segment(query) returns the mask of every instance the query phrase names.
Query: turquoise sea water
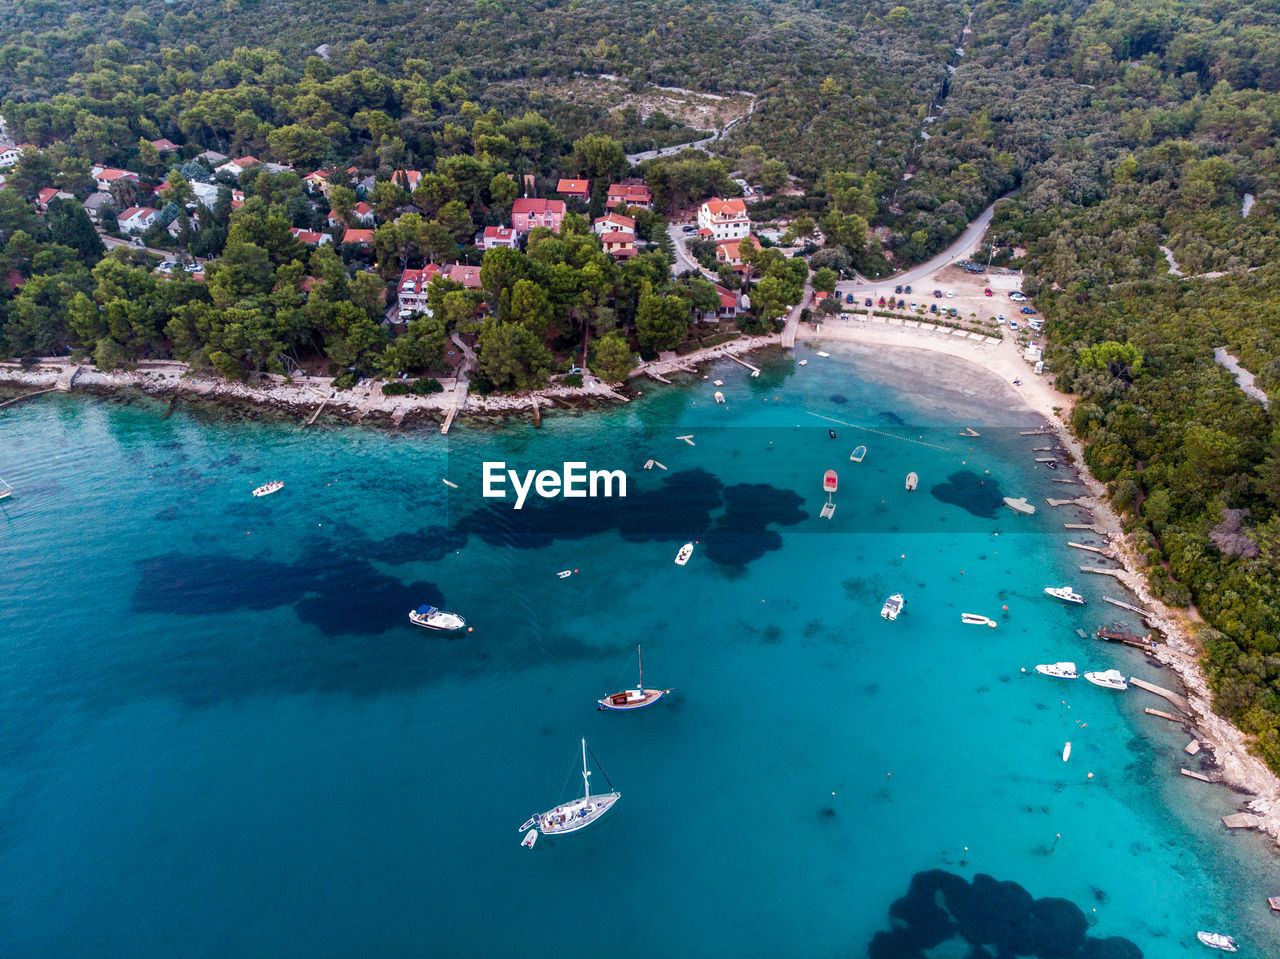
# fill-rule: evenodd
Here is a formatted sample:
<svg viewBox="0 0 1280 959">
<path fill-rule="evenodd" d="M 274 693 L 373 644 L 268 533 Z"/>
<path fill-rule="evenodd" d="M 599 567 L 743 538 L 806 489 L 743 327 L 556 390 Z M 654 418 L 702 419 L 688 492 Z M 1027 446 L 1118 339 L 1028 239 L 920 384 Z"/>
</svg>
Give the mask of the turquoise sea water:
<svg viewBox="0 0 1280 959">
<path fill-rule="evenodd" d="M 1057 509 L 1021 518 L 998 506 L 1000 495 L 1066 496 L 1017 431 L 1037 424 L 1006 385 L 929 354 L 827 345 L 832 357 L 768 358 L 758 380 L 731 362 L 714 368 L 729 402 L 717 407 L 711 382 L 654 390 L 625 408 L 450 435 L 264 423 L 150 402 L 40 396 L 0 417 L 0 473 L 19 493 L 0 514 L 0 956 L 587 956 L 612 948 L 643 956 L 917 956 L 937 883 L 963 886 L 974 941 L 1023 943 L 1016 955 L 1200 956 L 1197 928 L 1233 933 L 1247 955 L 1276 955 L 1280 940 L 1263 898 L 1280 891 L 1273 858 L 1257 837 L 1224 834 L 1215 817 L 1236 808 L 1231 793 L 1177 776 L 1186 734 L 1142 712 L 1155 699 L 1022 673 L 1059 658 L 1173 684 L 1137 653 L 1075 635 L 1116 619 L 1100 601 L 1112 581 L 1080 575 Z M 626 500 L 532 500 L 522 511 L 478 497 L 481 462 L 556 470 L 568 458 L 629 473 Z M 623 799 L 587 831 L 520 848 L 519 823 L 579 791 L 578 740 L 584 736 Z M 662 704 L 632 715 L 597 712 L 595 698 L 633 682 L 635 644 L 643 642 L 647 684 L 675 688 Z M 475 631 L 454 640 L 410 627 L 407 610 L 426 600 L 465 615 Z M 1090 600 L 1083 609 L 1057 605 L 1041 589 L 1069 581 Z M 839 472 L 835 519 L 819 520 L 824 469 Z M 907 597 L 898 622 L 881 620 L 880 603 L 895 590 Z M 999 629 L 960 625 L 964 611 L 998 617 Z M 278 477 L 286 489 L 262 500 L 248 491 Z M 699 543 L 686 568 L 671 561 L 688 539 Z M 902 489 L 908 470 L 922 478 L 915 494 Z M 981 874 L 1012 886 L 967 885 Z"/>
</svg>

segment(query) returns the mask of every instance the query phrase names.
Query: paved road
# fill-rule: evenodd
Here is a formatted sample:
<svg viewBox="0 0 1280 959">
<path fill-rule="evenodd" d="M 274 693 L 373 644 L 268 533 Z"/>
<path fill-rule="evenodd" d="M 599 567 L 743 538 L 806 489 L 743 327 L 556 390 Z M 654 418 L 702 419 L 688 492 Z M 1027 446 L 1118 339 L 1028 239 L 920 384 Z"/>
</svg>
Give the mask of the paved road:
<svg viewBox="0 0 1280 959">
<path fill-rule="evenodd" d="M 626 159 L 629 164 L 634 165 L 646 160 L 662 157 L 674 156 L 688 149 L 703 149 L 721 138 L 736 126 L 751 116 L 756 106 L 756 100 L 752 99 L 747 114 L 732 121 L 708 137 L 699 140 L 672 146 L 665 148 L 627 155 Z"/>
<path fill-rule="evenodd" d="M 177 261 L 181 254 L 176 251 L 135 246 L 130 240 L 115 237 L 98 232 L 99 237 L 108 251 L 118 247 L 124 247 L 131 250 L 143 251 L 158 256 L 167 261 Z M 195 257 L 194 262 L 203 263 L 199 259 Z"/>
<path fill-rule="evenodd" d="M 672 242 L 675 252 L 675 262 L 673 266 L 674 276 L 685 272 L 694 271 L 707 275 L 700 265 L 690 256 L 685 245 L 687 238 L 679 225 L 669 223 L 668 234 Z"/>
<path fill-rule="evenodd" d="M 883 290 L 887 286 L 891 289 L 894 285 L 915 283 L 930 276 L 951 263 L 966 259 L 976 250 L 993 216 L 994 205 L 987 208 L 971 222 L 959 238 L 949 247 L 928 261 L 901 273 L 875 280 L 862 279 L 841 281 L 837 285 L 837 293 L 858 292 L 878 289 Z"/>
</svg>

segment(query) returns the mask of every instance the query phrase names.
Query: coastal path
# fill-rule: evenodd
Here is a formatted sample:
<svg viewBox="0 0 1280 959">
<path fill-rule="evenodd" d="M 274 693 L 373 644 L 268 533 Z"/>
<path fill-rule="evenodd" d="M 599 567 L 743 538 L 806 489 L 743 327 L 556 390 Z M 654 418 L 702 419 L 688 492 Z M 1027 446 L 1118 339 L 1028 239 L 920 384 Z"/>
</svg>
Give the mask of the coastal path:
<svg viewBox="0 0 1280 959">
<path fill-rule="evenodd" d="M 801 299 L 792 309 L 789 314 L 782 335 L 782 345 L 784 349 L 794 349 L 796 336 L 802 312 L 811 302 L 813 291 L 810 280 L 806 280 Z"/>
<path fill-rule="evenodd" d="M 476 361 L 476 355 L 455 331 L 451 336 L 452 341 L 462 353 L 464 358 L 457 370 L 451 405 L 448 410 L 445 420 L 441 428 L 441 434 L 447 434 L 456 415 L 466 406 L 469 390 L 469 381 L 466 375 Z"/>
</svg>

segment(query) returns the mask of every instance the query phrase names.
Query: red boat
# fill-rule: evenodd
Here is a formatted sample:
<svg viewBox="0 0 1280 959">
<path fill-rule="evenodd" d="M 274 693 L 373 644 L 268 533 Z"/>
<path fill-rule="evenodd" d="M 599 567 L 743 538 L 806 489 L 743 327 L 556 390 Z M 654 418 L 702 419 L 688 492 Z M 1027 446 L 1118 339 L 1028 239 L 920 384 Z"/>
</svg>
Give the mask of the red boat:
<svg viewBox="0 0 1280 959">
<path fill-rule="evenodd" d="M 833 493 L 837 490 L 838 481 L 836 472 L 833 470 L 827 470 L 824 475 L 823 488 L 828 494 Z"/>
</svg>

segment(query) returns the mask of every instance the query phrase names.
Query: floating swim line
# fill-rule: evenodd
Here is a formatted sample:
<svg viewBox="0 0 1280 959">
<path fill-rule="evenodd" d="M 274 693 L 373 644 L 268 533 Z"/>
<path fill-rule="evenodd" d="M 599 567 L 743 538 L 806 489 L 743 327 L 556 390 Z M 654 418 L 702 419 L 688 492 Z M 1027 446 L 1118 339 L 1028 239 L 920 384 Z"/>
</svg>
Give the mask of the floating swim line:
<svg viewBox="0 0 1280 959">
<path fill-rule="evenodd" d="M 948 448 L 923 441 L 881 431 L 876 429 L 858 425 L 832 417 L 812 411 L 805 411 L 810 415 L 827 421 L 881 436 L 939 450 L 950 453 L 955 452 Z"/>
</svg>

